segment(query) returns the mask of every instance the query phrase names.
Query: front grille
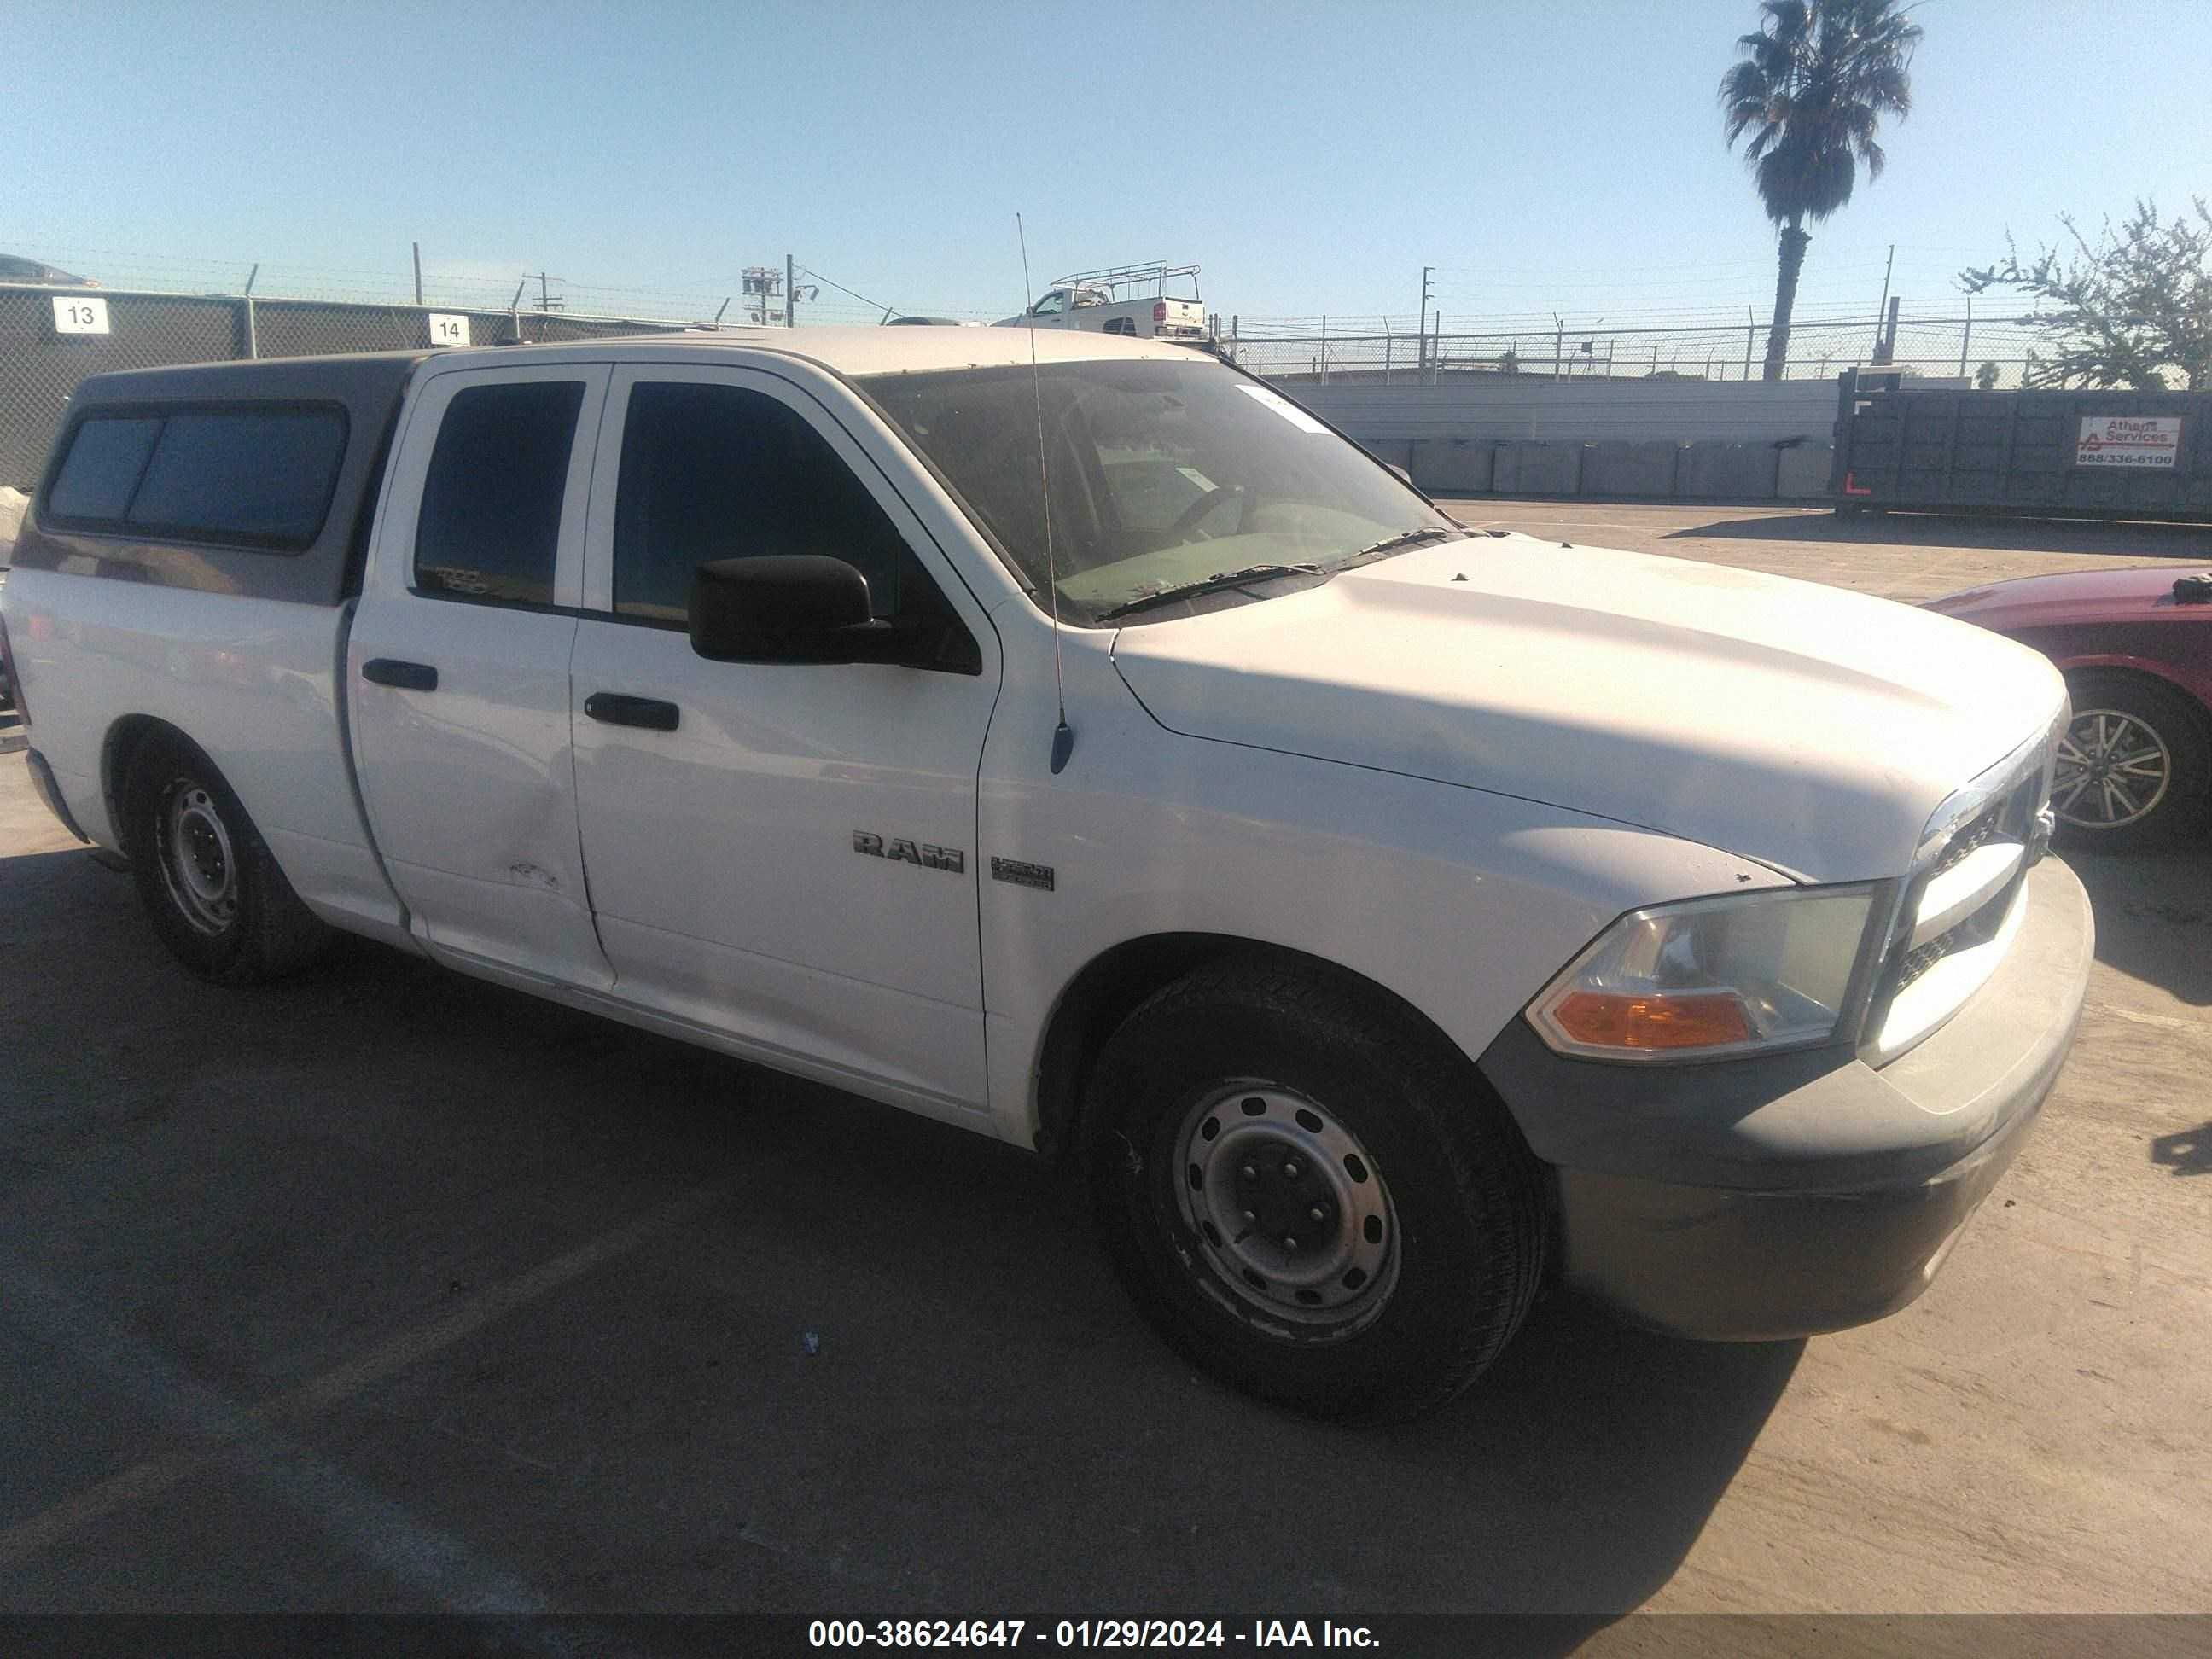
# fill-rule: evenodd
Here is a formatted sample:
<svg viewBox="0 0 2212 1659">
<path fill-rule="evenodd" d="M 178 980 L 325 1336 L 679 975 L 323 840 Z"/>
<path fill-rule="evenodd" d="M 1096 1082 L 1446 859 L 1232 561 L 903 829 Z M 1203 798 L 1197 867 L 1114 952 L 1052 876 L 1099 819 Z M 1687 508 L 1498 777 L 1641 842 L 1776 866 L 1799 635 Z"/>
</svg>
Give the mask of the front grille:
<svg viewBox="0 0 2212 1659">
<path fill-rule="evenodd" d="M 1899 964 L 1892 986 L 1893 995 L 1902 992 L 1949 953 L 1954 947 L 1954 936 L 1957 929 L 1906 953 Z"/>
<path fill-rule="evenodd" d="M 1988 942 L 1999 932 L 2018 889 L 2018 881 L 2008 885 L 1974 914 L 1939 936 L 1905 953 L 1899 962 L 1889 992 L 1893 1000 L 1942 961 L 1958 951 Z"/>
<path fill-rule="evenodd" d="M 1972 994 L 1969 989 L 1952 1006 L 1949 992 L 1936 994 L 1945 1006 L 1929 1024 L 1901 1010 L 1894 1026 L 1888 1017 L 1901 996 L 1948 958 L 1998 938 L 2018 899 L 2033 846 L 2036 819 L 2047 795 L 2050 750 L 2047 745 L 2031 748 L 2014 760 L 2011 771 L 1975 788 L 1985 805 L 1952 832 L 1934 857 L 1910 880 L 1902 898 L 1892 944 L 1876 983 L 1866 1027 L 1873 1063 L 1885 1063 L 1935 1029 Z M 1986 848 L 2007 843 L 2023 848 L 2017 873 L 1942 933 L 1916 945 L 1911 941 L 1934 884 Z M 1906 1028 L 1907 1036 L 1895 1036 L 1898 1026 Z"/>
<path fill-rule="evenodd" d="M 2003 804 L 1986 811 L 1955 836 L 1928 872 L 1928 880 L 1932 880 L 1960 863 L 1973 852 L 1996 837 L 2002 830 L 2004 817 Z"/>
</svg>

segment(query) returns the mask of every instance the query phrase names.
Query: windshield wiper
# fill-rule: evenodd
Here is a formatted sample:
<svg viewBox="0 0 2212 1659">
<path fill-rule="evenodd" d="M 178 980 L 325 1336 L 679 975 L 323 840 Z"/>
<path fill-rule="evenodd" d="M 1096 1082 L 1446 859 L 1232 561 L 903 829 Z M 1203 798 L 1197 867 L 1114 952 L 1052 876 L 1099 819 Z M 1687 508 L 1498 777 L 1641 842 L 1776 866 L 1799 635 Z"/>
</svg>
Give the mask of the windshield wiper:
<svg viewBox="0 0 2212 1659">
<path fill-rule="evenodd" d="M 1206 592 L 1234 587 L 1253 580 L 1290 575 L 1327 575 L 1321 567 L 1309 563 L 1259 563 L 1232 571 L 1219 573 L 1144 593 L 1098 613 L 1096 620 L 1102 622 Z"/>
<path fill-rule="evenodd" d="M 1340 562 L 1335 568 L 1341 568 L 1357 562 L 1413 546 L 1431 539 L 1455 539 L 1474 532 L 1438 526 L 1421 527 L 1385 538 L 1364 547 Z"/>
</svg>

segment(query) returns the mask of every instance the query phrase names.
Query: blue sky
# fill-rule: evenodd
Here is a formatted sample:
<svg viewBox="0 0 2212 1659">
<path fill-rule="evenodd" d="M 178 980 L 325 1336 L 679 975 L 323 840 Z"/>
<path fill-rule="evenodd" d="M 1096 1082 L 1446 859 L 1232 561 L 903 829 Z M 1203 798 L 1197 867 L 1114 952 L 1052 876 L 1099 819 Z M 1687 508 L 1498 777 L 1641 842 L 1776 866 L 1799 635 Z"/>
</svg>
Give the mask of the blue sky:
<svg viewBox="0 0 2212 1659">
<path fill-rule="evenodd" d="M 799 262 L 901 309 L 1002 316 L 1023 297 L 1012 216 L 1025 215 L 1036 286 L 1066 269 L 1158 258 L 1200 263 L 1209 307 L 1248 317 L 1412 314 L 1427 264 L 1448 319 L 1567 313 L 1571 327 L 1767 309 L 1773 284 L 1773 240 L 1741 163 L 1723 149 L 1713 88 L 1757 9 L 1749 0 L 1351 5 L 1155 3 L 629 5 L 63 5 L 5 0 L 7 179 L 0 186 L 0 250 L 37 256 L 110 283 L 233 289 L 261 260 L 261 290 L 396 296 L 409 286 L 409 240 L 420 239 L 433 297 L 504 299 L 521 270 L 550 268 L 576 309 L 712 308 L 747 264 Z M 1924 0 L 1913 118 L 1887 134 L 1891 170 L 1814 236 L 1803 305 L 1872 312 L 1892 241 L 1905 300 L 1956 304 L 1952 272 L 2000 252 L 2008 226 L 2028 240 L 2055 233 L 2057 211 L 2119 214 L 2138 192 L 2175 208 L 2212 186 L 2211 5 L 2189 0 L 2147 14 L 2038 0 Z M 822 319 L 866 314 L 829 289 Z"/>
</svg>

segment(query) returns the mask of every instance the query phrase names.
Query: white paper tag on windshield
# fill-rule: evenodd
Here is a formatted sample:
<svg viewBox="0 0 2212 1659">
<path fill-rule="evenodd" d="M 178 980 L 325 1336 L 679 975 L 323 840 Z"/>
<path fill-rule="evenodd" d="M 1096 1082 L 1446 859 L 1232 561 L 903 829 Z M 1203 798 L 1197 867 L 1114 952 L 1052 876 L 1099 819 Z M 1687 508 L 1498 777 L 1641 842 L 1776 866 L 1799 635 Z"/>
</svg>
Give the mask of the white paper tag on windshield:
<svg viewBox="0 0 2212 1659">
<path fill-rule="evenodd" d="M 1314 434 L 1326 434 L 1329 428 L 1269 388 L 1246 384 L 1237 388 L 1303 431 Z"/>
</svg>

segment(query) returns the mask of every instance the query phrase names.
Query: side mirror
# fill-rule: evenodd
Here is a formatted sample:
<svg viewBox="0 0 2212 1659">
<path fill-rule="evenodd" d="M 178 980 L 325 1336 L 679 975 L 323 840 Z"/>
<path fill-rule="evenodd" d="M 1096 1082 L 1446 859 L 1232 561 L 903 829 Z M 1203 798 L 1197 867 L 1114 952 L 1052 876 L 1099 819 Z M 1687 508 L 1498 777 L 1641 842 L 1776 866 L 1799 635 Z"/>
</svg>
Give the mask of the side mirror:
<svg viewBox="0 0 2212 1659">
<path fill-rule="evenodd" d="M 776 556 L 714 561 L 696 567 L 687 616 L 689 633 L 695 653 L 711 660 L 827 664 L 881 659 L 894 629 L 873 619 L 866 576 L 848 562 L 824 556 Z"/>
</svg>

